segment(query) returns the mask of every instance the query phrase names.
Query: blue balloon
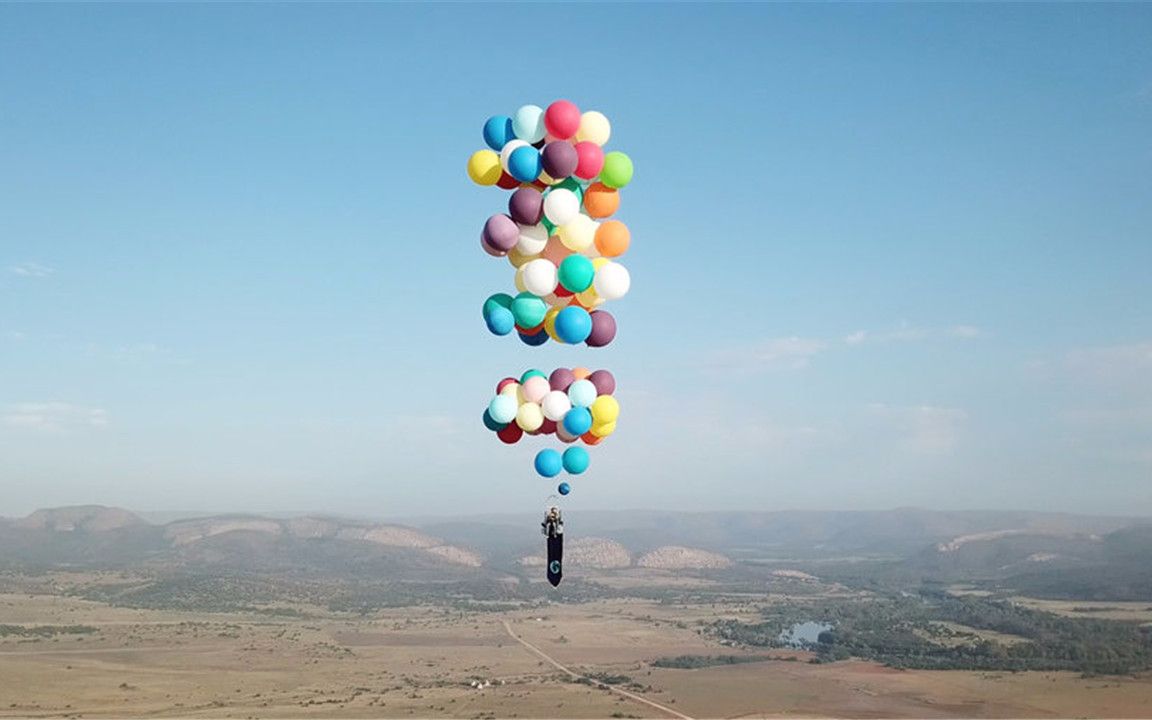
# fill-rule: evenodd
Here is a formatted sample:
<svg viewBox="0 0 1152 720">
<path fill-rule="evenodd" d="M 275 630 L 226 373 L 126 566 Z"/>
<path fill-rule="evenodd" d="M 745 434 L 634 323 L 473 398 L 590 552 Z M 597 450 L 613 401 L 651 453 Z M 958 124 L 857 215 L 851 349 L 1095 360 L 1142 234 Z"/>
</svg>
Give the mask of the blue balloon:
<svg viewBox="0 0 1152 720">
<path fill-rule="evenodd" d="M 508 423 L 499 423 L 493 419 L 488 409 L 485 409 L 483 416 L 483 422 L 486 428 L 493 432 L 497 432 L 504 429 Z"/>
<path fill-rule="evenodd" d="M 508 170 L 510 175 L 521 182 L 532 182 L 538 178 L 542 169 L 540 153 L 534 148 L 529 146 L 521 146 L 513 151 L 508 158 Z"/>
<path fill-rule="evenodd" d="M 555 332 L 560 339 L 569 344 L 577 344 L 585 341 L 589 336 L 592 330 L 592 321 L 590 315 L 583 307 L 570 306 L 560 310 L 555 319 Z"/>
<path fill-rule="evenodd" d="M 583 473 L 589 467 L 590 461 L 589 453 L 583 447 L 573 446 L 566 449 L 562 455 L 562 463 L 566 472 L 576 475 Z"/>
<path fill-rule="evenodd" d="M 551 478 L 559 474 L 563 468 L 562 458 L 560 453 L 553 449 L 543 449 L 537 453 L 534 463 L 535 469 L 541 476 Z"/>
<path fill-rule="evenodd" d="M 486 143 L 490 148 L 498 152 L 503 148 L 506 143 L 515 138 L 512 123 L 512 118 L 508 116 L 497 115 L 489 118 L 486 122 L 483 129 L 483 136 Z"/>
<path fill-rule="evenodd" d="M 591 413 L 588 408 L 582 407 L 574 407 L 566 413 L 562 421 L 565 429 L 568 433 L 577 437 L 583 435 L 591 429 L 593 421 Z"/>
<path fill-rule="evenodd" d="M 571 490 L 569 483 L 565 482 L 561 482 L 558 486 L 557 491 L 562 495 L 568 495 Z"/>
<path fill-rule="evenodd" d="M 518 333 L 521 341 L 530 346 L 539 346 L 547 342 L 549 338 L 545 330 L 540 330 L 534 335 L 527 335 L 523 333 Z"/>
<path fill-rule="evenodd" d="M 497 308 L 489 314 L 485 321 L 489 331 L 496 335 L 501 336 L 508 335 L 515 327 L 515 322 L 514 317 L 511 311 L 505 308 Z"/>
</svg>

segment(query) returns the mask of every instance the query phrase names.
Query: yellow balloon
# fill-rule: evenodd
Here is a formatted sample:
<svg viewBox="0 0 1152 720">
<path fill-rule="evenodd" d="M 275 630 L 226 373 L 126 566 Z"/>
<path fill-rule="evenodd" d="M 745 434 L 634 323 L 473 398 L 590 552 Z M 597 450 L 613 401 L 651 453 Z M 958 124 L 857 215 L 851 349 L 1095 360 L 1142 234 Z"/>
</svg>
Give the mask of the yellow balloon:
<svg viewBox="0 0 1152 720">
<path fill-rule="evenodd" d="M 556 229 L 556 234 L 564 246 L 574 252 L 582 252 L 594 243 L 595 234 L 600 224 L 583 214 L 578 214 L 572 221 Z"/>
<path fill-rule="evenodd" d="M 611 126 L 606 116 L 597 111 L 587 111 L 582 114 L 580 124 L 575 137 L 577 141 L 589 141 L 602 146 L 608 142 L 611 134 Z"/>
<path fill-rule="evenodd" d="M 593 425 L 590 431 L 594 436 L 602 438 L 607 437 L 615 432 L 617 424 L 616 422 L 611 422 L 597 425 Z"/>
<path fill-rule="evenodd" d="M 536 258 L 538 256 L 531 256 L 521 253 L 517 247 L 515 247 L 508 251 L 507 258 L 514 268 L 520 268 L 529 261 Z M 520 277 L 519 272 L 516 278 Z"/>
<path fill-rule="evenodd" d="M 524 284 L 523 275 L 523 266 L 517 268 L 514 278 L 514 284 L 518 292 L 528 292 Z"/>
<path fill-rule="evenodd" d="M 618 402 L 612 395 L 601 395 L 596 398 L 590 407 L 594 425 L 601 425 L 613 423 L 617 420 L 620 410 Z"/>
<path fill-rule="evenodd" d="M 593 287 L 590 287 L 586 290 L 574 295 L 581 306 L 591 309 L 603 304 L 604 300 L 597 295 Z"/>
<path fill-rule="evenodd" d="M 506 384 L 499 394 L 502 395 L 510 395 L 516 397 L 519 401 L 519 392 L 520 384 L 515 382 Z"/>
<path fill-rule="evenodd" d="M 559 313 L 561 308 L 557 307 L 553 307 L 546 311 L 544 322 L 544 329 L 548 335 L 553 341 L 563 343 L 557 334 L 555 328 L 555 321 L 556 317 Z"/>
<path fill-rule="evenodd" d="M 610 262 L 610 258 L 601 257 L 597 257 L 591 259 L 594 270 L 597 271 Z"/>
<path fill-rule="evenodd" d="M 467 170 L 470 179 L 475 183 L 482 186 L 495 185 L 500 179 L 502 172 L 499 155 L 494 150 L 487 149 L 477 151 L 468 159 Z"/>
<path fill-rule="evenodd" d="M 517 425 L 522 429 L 528 432 L 535 431 L 541 427 L 545 419 L 540 404 L 528 402 L 520 405 L 517 411 L 516 420 Z"/>
</svg>

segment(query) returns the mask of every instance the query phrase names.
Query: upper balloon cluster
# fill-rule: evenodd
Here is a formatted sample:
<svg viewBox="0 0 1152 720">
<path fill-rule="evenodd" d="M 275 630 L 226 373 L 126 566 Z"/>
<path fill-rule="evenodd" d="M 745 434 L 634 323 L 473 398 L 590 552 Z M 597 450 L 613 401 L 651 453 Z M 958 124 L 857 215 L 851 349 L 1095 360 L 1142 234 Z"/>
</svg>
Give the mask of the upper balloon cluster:
<svg viewBox="0 0 1152 720">
<path fill-rule="evenodd" d="M 603 346 L 614 339 L 616 328 L 615 318 L 598 306 L 626 295 L 630 286 L 629 272 L 616 258 L 624 254 L 630 245 L 630 232 L 625 224 L 610 218 L 619 207 L 619 189 L 629 184 L 633 174 L 632 160 L 623 152 L 602 150 L 611 135 L 611 124 L 601 112 L 582 112 L 571 101 L 559 100 L 544 109 L 534 105 L 523 106 L 512 116 L 493 116 L 484 124 L 483 137 L 490 149 L 479 150 L 469 159 L 468 174 L 475 183 L 512 190 L 507 212 L 490 216 L 481 233 L 481 245 L 490 256 L 507 257 L 515 269 L 519 304 L 542 308 L 539 312 L 510 313 L 506 302 L 494 302 L 495 296 L 485 304 L 484 317 L 490 331 L 501 336 L 516 330 L 523 341 L 531 346 L 553 341 Z"/>
</svg>

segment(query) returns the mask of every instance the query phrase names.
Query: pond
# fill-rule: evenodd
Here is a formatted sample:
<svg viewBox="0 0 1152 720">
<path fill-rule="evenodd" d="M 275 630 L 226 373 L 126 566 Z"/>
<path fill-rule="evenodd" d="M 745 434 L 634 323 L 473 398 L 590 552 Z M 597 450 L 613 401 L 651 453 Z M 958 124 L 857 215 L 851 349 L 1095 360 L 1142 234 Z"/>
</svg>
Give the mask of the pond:
<svg viewBox="0 0 1152 720">
<path fill-rule="evenodd" d="M 777 641 L 787 646 L 799 648 L 817 644 L 820 633 L 833 629 L 833 625 L 812 621 L 798 622 L 779 634 Z"/>
</svg>

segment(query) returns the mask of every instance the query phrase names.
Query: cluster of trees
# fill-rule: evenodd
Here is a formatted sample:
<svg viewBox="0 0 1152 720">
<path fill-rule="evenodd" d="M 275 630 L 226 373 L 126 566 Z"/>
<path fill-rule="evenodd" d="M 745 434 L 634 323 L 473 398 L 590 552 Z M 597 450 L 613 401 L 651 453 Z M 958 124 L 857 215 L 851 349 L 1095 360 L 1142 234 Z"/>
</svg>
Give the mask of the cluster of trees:
<svg viewBox="0 0 1152 720">
<path fill-rule="evenodd" d="M 764 655 L 679 655 L 681 656 L 658 658 L 650 664 L 654 667 L 684 669 L 689 669 L 757 662 L 774 659 L 770 656 Z M 795 660 L 794 656 L 790 659 Z"/>
<path fill-rule="evenodd" d="M 765 608 L 763 622 L 747 623 L 730 620 L 717 622 L 712 629 L 719 637 L 746 645 L 784 647 L 783 631 L 798 622 L 815 620 L 833 625 L 833 629 L 822 633 L 808 648 L 817 652 L 816 662 L 828 662 L 853 657 L 872 659 L 895 667 L 940 669 L 1021 670 L 1071 670 L 1093 674 L 1125 674 L 1152 668 L 1152 629 L 1135 622 L 1064 617 L 1019 606 L 1009 601 L 926 591 L 916 595 L 883 596 L 867 599 L 831 600 L 775 605 Z M 978 632 L 956 631 L 940 624 L 946 622 L 1011 636 L 1015 639 L 987 637 Z"/>
<path fill-rule="evenodd" d="M 90 634 L 98 632 L 97 627 L 82 625 L 48 625 L 28 626 L 0 624 L 0 637 L 14 636 L 23 637 L 43 638 L 69 634 Z"/>
</svg>

